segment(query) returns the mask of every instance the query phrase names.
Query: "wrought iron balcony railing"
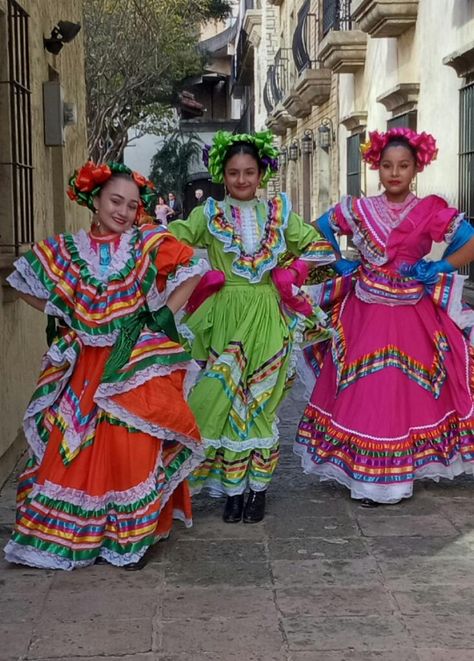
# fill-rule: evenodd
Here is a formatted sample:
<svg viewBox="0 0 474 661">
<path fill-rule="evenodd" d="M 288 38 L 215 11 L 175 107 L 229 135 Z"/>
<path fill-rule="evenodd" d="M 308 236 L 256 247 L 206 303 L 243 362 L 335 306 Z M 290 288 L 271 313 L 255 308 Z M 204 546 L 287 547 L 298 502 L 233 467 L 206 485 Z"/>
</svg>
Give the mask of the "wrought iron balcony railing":
<svg viewBox="0 0 474 661">
<path fill-rule="evenodd" d="M 330 30 L 350 30 L 352 27 L 351 12 L 351 0 L 323 0 L 322 32 L 324 37 Z"/>
<path fill-rule="evenodd" d="M 291 49 L 287 48 L 280 48 L 276 53 L 271 77 L 270 78 L 270 88 L 272 96 L 277 105 L 289 90 L 291 85 L 291 64 L 290 55 Z"/>
<path fill-rule="evenodd" d="M 311 0 L 306 0 L 298 13 L 297 25 L 293 34 L 292 47 L 293 58 L 298 74 L 301 74 L 305 69 L 312 68 L 316 68 L 319 64 L 317 57 L 318 27 L 318 23 L 316 14 L 310 12 Z"/>
</svg>

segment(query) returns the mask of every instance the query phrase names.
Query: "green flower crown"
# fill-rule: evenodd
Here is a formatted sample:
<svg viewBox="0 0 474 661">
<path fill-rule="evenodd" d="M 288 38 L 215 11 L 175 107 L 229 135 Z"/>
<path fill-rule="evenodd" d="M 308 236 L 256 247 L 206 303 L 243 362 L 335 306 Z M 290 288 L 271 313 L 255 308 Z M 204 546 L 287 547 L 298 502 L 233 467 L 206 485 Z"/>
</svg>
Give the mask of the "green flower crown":
<svg viewBox="0 0 474 661">
<path fill-rule="evenodd" d="M 224 183 L 224 170 L 223 163 L 228 149 L 235 143 L 250 143 L 256 147 L 260 161 L 264 169 L 261 181 L 261 186 L 265 187 L 269 180 L 278 170 L 278 161 L 279 149 L 273 145 L 274 136 L 271 131 L 267 131 L 257 132 L 253 134 L 232 134 L 226 131 L 219 131 L 215 134 L 212 145 L 205 145 L 203 152 L 203 161 L 209 172 L 214 183 Z"/>
</svg>

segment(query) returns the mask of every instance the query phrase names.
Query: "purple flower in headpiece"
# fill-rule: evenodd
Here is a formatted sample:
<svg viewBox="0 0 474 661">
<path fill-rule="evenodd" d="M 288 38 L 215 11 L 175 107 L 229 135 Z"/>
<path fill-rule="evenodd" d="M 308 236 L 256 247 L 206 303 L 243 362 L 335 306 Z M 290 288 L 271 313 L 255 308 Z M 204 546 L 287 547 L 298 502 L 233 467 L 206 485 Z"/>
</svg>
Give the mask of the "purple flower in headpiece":
<svg viewBox="0 0 474 661">
<path fill-rule="evenodd" d="M 270 160 L 270 167 L 272 171 L 277 171 L 278 169 L 278 160 L 275 158 L 271 159 Z"/>
<path fill-rule="evenodd" d="M 202 151 L 202 159 L 205 167 L 207 168 L 209 163 L 209 154 L 211 147 L 211 145 L 207 144 L 205 144 Z"/>
</svg>

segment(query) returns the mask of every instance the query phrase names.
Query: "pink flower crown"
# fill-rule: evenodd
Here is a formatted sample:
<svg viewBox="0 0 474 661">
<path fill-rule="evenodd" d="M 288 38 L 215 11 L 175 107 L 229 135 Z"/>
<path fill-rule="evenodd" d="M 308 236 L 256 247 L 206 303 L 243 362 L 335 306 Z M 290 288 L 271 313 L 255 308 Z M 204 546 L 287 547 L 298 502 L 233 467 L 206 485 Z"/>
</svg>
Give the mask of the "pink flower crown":
<svg viewBox="0 0 474 661">
<path fill-rule="evenodd" d="M 361 152 L 363 160 L 369 164 L 371 169 L 378 169 L 380 165 L 381 155 L 386 146 L 395 139 L 399 138 L 406 141 L 411 146 L 415 149 L 417 157 L 417 166 L 419 173 L 436 158 L 438 151 L 435 140 L 433 136 L 425 132 L 417 133 L 411 129 L 407 128 L 394 128 L 384 132 L 373 131 L 369 132 L 369 140 L 361 146 Z"/>
</svg>

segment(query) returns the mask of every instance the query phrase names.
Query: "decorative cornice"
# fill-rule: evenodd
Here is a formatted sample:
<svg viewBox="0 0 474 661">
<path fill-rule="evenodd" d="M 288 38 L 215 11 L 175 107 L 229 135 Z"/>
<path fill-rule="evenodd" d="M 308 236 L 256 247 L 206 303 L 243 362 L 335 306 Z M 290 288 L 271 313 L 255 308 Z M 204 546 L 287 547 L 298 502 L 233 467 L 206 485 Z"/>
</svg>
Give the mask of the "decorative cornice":
<svg viewBox="0 0 474 661">
<path fill-rule="evenodd" d="M 448 55 L 442 60 L 443 64 L 454 68 L 459 78 L 460 77 L 467 77 L 474 74 L 474 41 L 466 46 Z"/>
<path fill-rule="evenodd" d="M 324 38 L 320 45 L 318 56 L 324 67 L 329 69 L 336 73 L 353 73 L 359 69 L 364 67 L 366 55 L 367 43 L 367 34 L 359 30 L 331 30 Z"/>
<path fill-rule="evenodd" d="M 247 34 L 250 41 L 255 48 L 260 44 L 261 36 L 262 15 L 262 11 L 259 9 L 248 9 L 245 13 L 243 24 L 243 28 Z"/>
<path fill-rule="evenodd" d="M 397 37 L 415 24 L 417 19 L 418 11 L 418 0 L 357 0 L 352 3 L 352 19 L 356 21 L 359 28 L 374 38 Z"/>
<path fill-rule="evenodd" d="M 340 122 L 346 129 L 352 133 L 360 133 L 366 128 L 367 124 L 368 112 L 366 111 L 355 111 L 343 117 Z"/>
<path fill-rule="evenodd" d="M 412 110 L 416 107 L 418 100 L 420 86 L 419 83 L 401 83 L 376 98 L 377 102 L 382 103 L 389 112 L 392 112 L 393 116 Z"/>
</svg>

